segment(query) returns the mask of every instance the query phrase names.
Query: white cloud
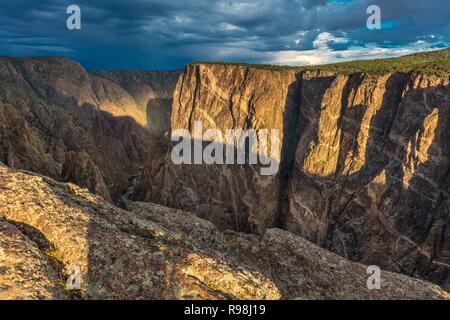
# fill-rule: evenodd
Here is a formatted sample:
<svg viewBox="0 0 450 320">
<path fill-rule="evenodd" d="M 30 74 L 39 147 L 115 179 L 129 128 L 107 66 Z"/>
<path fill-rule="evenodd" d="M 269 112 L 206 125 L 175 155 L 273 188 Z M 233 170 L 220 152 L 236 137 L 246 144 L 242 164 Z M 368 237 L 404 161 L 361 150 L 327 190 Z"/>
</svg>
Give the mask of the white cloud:
<svg viewBox="0 0 450 320">
<path fill-rule="evenodd" d="M 322 32 L 317 35 L 314 41 L 314 49 L 306 50 L 288 50 L 266 51 L 253 49 L 251 41 L 237 41 L 233 45 L 211 46 L 189 46 L 187 53 L 198 57 L 199 60 L 253 62 L 279 65 L 304 66 L 317 65 L 354 60 L 369 59 L 392 57 L 410 54 L 417 52 L 429 50 L 426 43 L 404 48 L 383 48 L 374 43 L 363 46 L 351 46 L 344 50 L 335 50 L 330 46 L 341 43 L 347 43 L 346 35 L 340 36 L 336 36 L 327 32 Z M 297 35 L 299 38 L 307 34 L 300 32 Z"/>
<path fill-rule="evenodd" d="M 175 18 L 176 22 L 182 24 L 190 23 L 192 21 L 189 17 L 176 15 Z"/>
<path fill-rule="evenodd" d="M 321 32 L 313 42 L 314 47 L 319 49 L 324 48 L 328 48 L 328 44 L 332 43 L 336 44 L 341 43 L 346 43 L 349 41 L 344 37 L 337 37 L 332 34 L 328 32 Z"/>
<path fill-rule="evenodd" d="M 298 45 L 302 40 L 308 33 L 308 31 L 301 31 L 297 33 L 295 38 L 294 42 Z"/>
<path fill-rule="evenodd" d="M 226 30 L 229 31 L 235 31 L 239 30 L 243 31 L 246 30 L 235 25 L 228 23 L 221 23 L 220 26 L 221 28 Z"/>
<path fill-rule="evenodd" d="M 352 46 L 345 50 L 334 50 L 329 46 L 332 44 L 347 43 L 346 37 L 338 37 L 326 32 L 321 32 L 313 42 L 315 50 L 291 50 L 265 53 L 265 58 L 264 63 L 283 65 L 299 66 L 306 65 L 317 65 L 359 59 L 371 59 L 392 57 L 410 54 L 421 51 L 431 50 L 426 47 L 426 42 L 416 42 L 414 49 L 410 48 L 382 48 L 373 43 L 363 47 Z M 300 32 L 297 39 L 300 43 L 301 37 L 306 34 Z"/>
<path fill-rule="evenodd" d="M 316 65 L 326 63 L 327 61 L 326 57 L 324 56 L 317 55 L 316 52 L 310 50 L 308 51 L 297 51 L 291 50 L 289 51 L 283 51 L 268 53 L 270 59 L 264 62 L 267 63 L 281 65 Z"/>
</svg>

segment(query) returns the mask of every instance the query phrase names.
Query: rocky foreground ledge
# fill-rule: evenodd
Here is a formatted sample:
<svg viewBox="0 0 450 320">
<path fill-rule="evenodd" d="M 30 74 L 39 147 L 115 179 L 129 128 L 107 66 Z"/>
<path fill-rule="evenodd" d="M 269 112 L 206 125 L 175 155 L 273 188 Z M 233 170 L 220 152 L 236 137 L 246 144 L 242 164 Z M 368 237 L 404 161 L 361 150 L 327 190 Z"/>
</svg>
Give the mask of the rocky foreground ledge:
<svg viewBox="0 0 450 320">
<path fill-rule="evenodd" d="M 135 203 L 128 212 L 120 209 L 74 184 L 64 184 L 33 173 L 12 170 L 0 164 L 0 299 L 7 299 L 283 299 L 450 299 L 450 295 L 436 285 L 398 274 L 381 272 L 382 288 L 378 290 L 367 290 L 366 266 L 346 260 L 286 231 L 270 228 L 260 237 L 231 231 L 221 232 L 213 224 L 185 212 L 147 203 Z M 79 268 L 81 289 L 77 290 L 67 286 L 67 279 L 74 268 Z"/>
</svg>

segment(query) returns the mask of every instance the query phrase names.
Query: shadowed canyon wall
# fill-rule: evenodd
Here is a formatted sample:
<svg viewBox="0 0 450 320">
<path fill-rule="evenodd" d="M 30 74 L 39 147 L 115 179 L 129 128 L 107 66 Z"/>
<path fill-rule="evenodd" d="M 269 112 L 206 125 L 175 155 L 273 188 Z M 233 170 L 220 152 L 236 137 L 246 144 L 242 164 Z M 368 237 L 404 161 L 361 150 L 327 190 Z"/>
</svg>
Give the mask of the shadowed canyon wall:
<svg viewBox="0 0 450 320">
<path fill-rule="evenodd" d="M 172 94 L 179 72 L 121 72 L 110 74 L 106 72 L 90 74 L 77 63 L 65 58 L 50 57 L 18 59 L 0 56 L 0 161 L 13 168 L 24 169 L 41 173 L 59 180 L 71 181 L 88 188 L 108 199 L 117 200 L 126 186 L 130 177 L 138 174 L 152 142 L 161 129 L 147 130 L 149 115 L 161 116 L 163 123 L 170 111 L 170 107 L 165 111 L 159 110 L 155 112 L 149 109 L 155 99 L 165 99 Z M 130 77 L 137 79 L 134 86 L 121 86 L 121 82 L 128 83 Z M 161 109 L 167 105 L 159 105 Z"/>
<path fill-rule="evenodd" d="M 449 78 L 406 73 L 395 73 L 382 75 L 363 73 L 347 75 L 324 71 L 269 70 L 235 65 L 207 64 L 193 64 L 187 66 L 176 87 L 172 113 L 172 130 L 179 128 L 192 130 L 194 121 L 201 120 L 205 128 L 217 128 L 223 132 L 228 128 L 280 129 L 282 141 L 278 155 L 280 170 L 276 176 L 261 176 L 253 165 L 173 165 L 170 159 L 170 148 L 163 142 L 149 156 L 135 194 L 137 199 L 157 202 L 188 210 L 223 227 L 246 231 L 261 232 L 268 227 L 280 227 L 296 233 L 347 258 L 428 279 L 450 288 L 449 178 L 450 159 L 449 101 L 450 97 Z"/>
</svg>

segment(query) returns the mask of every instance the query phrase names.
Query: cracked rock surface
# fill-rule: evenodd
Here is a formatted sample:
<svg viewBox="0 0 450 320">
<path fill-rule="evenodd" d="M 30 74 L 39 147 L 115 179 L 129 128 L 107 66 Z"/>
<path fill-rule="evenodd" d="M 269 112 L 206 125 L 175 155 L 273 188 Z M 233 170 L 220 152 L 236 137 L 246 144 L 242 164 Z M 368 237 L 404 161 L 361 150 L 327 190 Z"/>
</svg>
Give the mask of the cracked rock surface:
<svg viewBox="0 0 450 320">
<path fill-rule="evenodd" d="M 81 289 L 75 296 L 84 299 L 286 299 L 358 298 L 379 299 L 397 298 L 402 299 L 448 299 L 449 295 L 436 285 L 402 275 L 382 271 L 382 290 L 368 290 L 366 284 L 366 267 L 346 260 L 286 231 L 270 228 L 261 236 L 219 230 L 211 223 L 185 212 L 150 203 L 136 203 L 127 211 L 118 208 L 87 190 L 72 184 L 64 184 L 36 174 L 12 170 L 4 166 L 0 166 L 0 290 L 1 298 L 68 298 L 74 296 L 64 287 L 72 265 L 81 269 Z"/>
</svg>

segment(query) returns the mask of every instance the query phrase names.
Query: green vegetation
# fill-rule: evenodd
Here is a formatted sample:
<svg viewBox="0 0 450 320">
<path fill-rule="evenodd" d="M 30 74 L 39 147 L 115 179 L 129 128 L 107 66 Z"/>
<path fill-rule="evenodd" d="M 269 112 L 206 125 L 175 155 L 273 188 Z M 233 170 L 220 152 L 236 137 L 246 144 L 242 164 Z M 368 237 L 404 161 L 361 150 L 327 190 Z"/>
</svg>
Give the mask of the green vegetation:
<svg viewBox="0 0 450 320">
<path fill-rule="evenodd" d="M 277 71 L 288 70 L 295 70 L 299 71 L 310 70 L 321 70 L 332 71 L 341 74 L 366 73 L 379 74 L 394 73 L 392 72 L 419 73 L 433 75 L 446 76 L 450 75 L 450 48 L 433 51 L 424 53 L 420 53 L 394 58 L 379 59 L 354 61 L 316 66 L 307 66 L 299 67 L 257 64 L 237 63 L 232 63 L 218 62 L 219 64 L 232 65 L 237 65 L 245 67 Z M 206 64 L 216 64 L 213 62 L 199 62 Z"/>
<path fill-rule="evenodd" d="M 58 252 L 55 248 L 52 247 L 44 251 L 47 256 L 52 259 L 57 261 L 58 262 L 62 264 L 62 260 Z"/>
<path fill-rule="evenodd" d="M 276 71 L 291 70 L 298 70 L 305 69 L 302 67 L 297 67 L 280 65 L 262 64 L 253 64 L 241 62 L 224 62 L 220 61 L 216 62 L 209 62 L 200 61 L 196 62 L 191 63 L 193 64 L 207 64 L 214 65 L 216 64 L 223 65 L 238 66 L 256 69 L 260 69 Z"/>
</svg>

